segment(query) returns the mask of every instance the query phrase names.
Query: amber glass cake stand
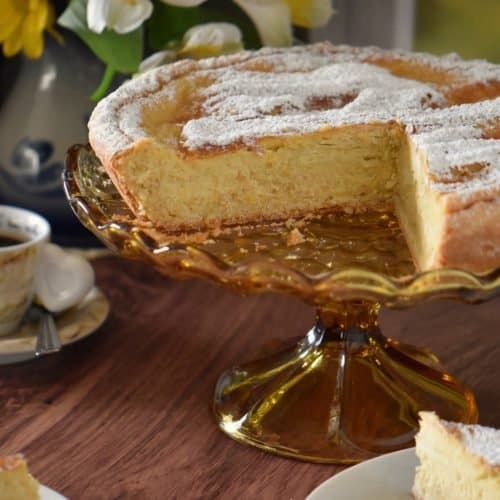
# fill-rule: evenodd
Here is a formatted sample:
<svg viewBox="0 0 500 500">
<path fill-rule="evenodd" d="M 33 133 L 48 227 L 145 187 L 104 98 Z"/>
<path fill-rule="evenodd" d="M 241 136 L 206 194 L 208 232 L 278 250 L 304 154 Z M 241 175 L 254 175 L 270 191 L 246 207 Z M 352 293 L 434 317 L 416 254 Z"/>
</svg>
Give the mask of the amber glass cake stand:
<svg viewBox="0 0 500 500">
<path fill-rule="evenodd" d="M 177 278 L 200 276 L 243 292 L 283 292 L 296 295 L 317 308 L 317 322 L 299 342 L 292 342 L 265 358 L 229 369 L 221 375 L 216 385 L 213 406 L 215 417 L 221 429 L 236 440 L 279 454 L 310 461 L 350 463 L 411 445 L 418 421 L 417 412 L 423 409 L 434 410 L 444 418 L 470 423 L 477 422 L 477 410 L 473 394 L 461 383 L 445 372 L 436 356 L 428 350 L 401 343 L 383 336 L 378 325 L 379 306 L 408 307 L 428 299 L 454 298 L 469 302 L 483 301 L 497 293 L 500 283 L 500 271 L 479 277 L 460 270 L 445 269 L 432 272 L 416 273 L 396 220 L 391 214 L 376 213 L 354 216 L 325 215 L 320 218 L 256 227 L 232 228 L 202 243 L 186 244 L 183 235 L 154 232 L 146 223 L 135 219 L 114 188 L 90 149 L 76 145 L 69 152 L 65 177 L 66 193 L 77 218 L 109 247 L 124 257 L 148 261 L 162 273 Z M 258 332 L 257 343 L 266 332 Z"/>
</svg>

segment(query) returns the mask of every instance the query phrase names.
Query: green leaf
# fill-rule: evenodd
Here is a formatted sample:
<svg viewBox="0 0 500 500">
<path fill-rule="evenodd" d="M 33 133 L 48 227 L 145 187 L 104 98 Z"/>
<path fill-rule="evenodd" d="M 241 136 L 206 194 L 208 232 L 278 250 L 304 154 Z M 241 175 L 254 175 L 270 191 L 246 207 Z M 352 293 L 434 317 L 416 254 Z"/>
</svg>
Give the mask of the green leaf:
<svg viewBox="0 0 500 500">
<path fill-rule="evenodd" d="M 112 83 L 115 75 L 115 71 L 114 68 L 108 65 L 105 70 L 104 74 L 100 83 L 97 89 L 93 93 L 90 97 L 91 101 L 97 102 L 104 97 Z"/>
<path fill-rule="evenodd" d="M 72 0 L 66 9 L 58 19 L 58 23 L 62 26 L 71 30 L 77 34 L 102 61 L 116 70 L 123 73 L 134 73 L 138 67 L 143 55 L 143 32 L 142 27 L 137 29 L 132 32 L 124 34 L 119 34 L 110 30 L 106 30 L 100 34 L 94 32 L 88 28 L 86 20 L 86 14 L 87 0 Z"/>
<path fill-rule="evenodd" d="M 157 50 L 161 50 L 165 48 L 169 42 L 180 40 L 188 29 L 193 26 L 203 22 L 200 8 L 192 8 L 178 7 L 165 4 L 159 1 L 155 1 L 153 14 L 148 23 L 148 40 L 152 49 Z"/>
</svg>

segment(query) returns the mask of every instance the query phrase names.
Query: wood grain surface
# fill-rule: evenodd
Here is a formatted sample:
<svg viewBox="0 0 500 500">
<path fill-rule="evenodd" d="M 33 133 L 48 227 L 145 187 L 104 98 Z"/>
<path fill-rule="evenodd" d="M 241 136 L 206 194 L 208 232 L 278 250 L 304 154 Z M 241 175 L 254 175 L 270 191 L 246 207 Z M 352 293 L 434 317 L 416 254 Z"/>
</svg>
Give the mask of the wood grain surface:
<svg viewBox="0 0 500 500">
<path fill-rule="evenodd" d="M 304 333 L 314 319 L 313 310 L 292 297 L 269 295 L 242 297 L 208 283 L 197 280 L 178 282 L 164 278 L 144 264 L 107 257 L 94 262 L 98 283 L 111 301 L 111 314 L 104 326 L 95 334 L 55 355 L 27 363 L 0 368 L 0 453 L 21 452 L 27 456 L 31 469 L 41 482 L 72 499 L 262 499 L 266 500 L 303 499 L 316 486 L 342 468 L 334 466 L 303 463 L 270 455 L 234 442 L 219 431 L 212 418 L 210 405 L 215 379 L 225 368 L 255 357 L 265 340 L 290 338 Z M 478 400 L 481 423 L 500 427 L 500 317 L 500 298 L 485 304 L 473 306 L 450 302 L 433 302 L 405 311 L 384 311 L 382 321 L 384 333 L 411 343 L 432 347 L 452 373 L 472 387 Z"/>
</svg>

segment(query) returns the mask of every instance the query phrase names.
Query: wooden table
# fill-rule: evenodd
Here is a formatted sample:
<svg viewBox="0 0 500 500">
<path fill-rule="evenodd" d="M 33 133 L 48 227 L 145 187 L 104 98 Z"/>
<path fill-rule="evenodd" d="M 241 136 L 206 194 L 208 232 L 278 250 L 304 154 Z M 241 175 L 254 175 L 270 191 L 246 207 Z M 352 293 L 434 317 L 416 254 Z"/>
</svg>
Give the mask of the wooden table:
<svg viewBox="0 0 500 500">
<path fill-rule="evenodd" d="M 0 452 L 7 453 L 22 451 L 28 458 L 32 470 L 41 482 L 73 499 L 265 499 L 303 499 L 314 487 L 342 468 L 334 466 L 302 463 L 270 455 L 234 442 L 219 431 L 213 421 L 210 406 L 213 387 L 218 374 L 231 365 L 253 357 L 265 338 L 287 338 L 304 333 L 313 321 L 313 310 L 292 297 L 269 295 L 241 297 L 208 283 L 196 280 L 180 282 L 165 279 L 143 264 L 108 257 L 95 261 L 98 284 L 110 299 L 112 309 L 108 321 L 97 333 L 57 354 L 25 364 L 0 368 Z M 429 346 L 439 355 L 450 370 L 469 385 L 476 394 L 483 424 L 500 427 L 500 367 L 499 320 L 500 298 L 486 304 L 471 306 L 449 302 L 432 302 L 404 312 L 385 311 L 382 320 L 385 333 L 412 343 Z"/>
</svg>

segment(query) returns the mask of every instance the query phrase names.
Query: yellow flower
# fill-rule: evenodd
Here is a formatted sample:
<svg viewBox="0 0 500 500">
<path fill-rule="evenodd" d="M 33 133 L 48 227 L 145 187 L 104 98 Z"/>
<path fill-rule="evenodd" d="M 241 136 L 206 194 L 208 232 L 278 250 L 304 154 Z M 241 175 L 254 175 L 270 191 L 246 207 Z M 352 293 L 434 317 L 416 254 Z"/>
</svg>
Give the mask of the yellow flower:
<svg viewBox="0 0 500 500">
<path fill-rule="evenodd" d="M 311 0 L 306 2 L 302 0 L 233 0 L 252 20 L 264 45 L 277 46 L 291 45 L 293 40 L 291 24 L 309 28 L 321 26 L 327 23 L 333 12 L 331 5 L 332 0 Z"/>
<path fill-rule="evenodd" d="M 27 57 L 32 58 L 38 58 L 42 54 L 43 48 L 43 33 L 45 29 L 51 31 L 55 16 L 53 7 L 48 0 L 0 0 L 0 43 L 2 44 L 3 54 L 7 57 L 14 56 L 22 50 Z"/>
<path fill-rule="evenodd" d="M 303 0 L 285 0 L 291 12 L 292 23 L 295 25 L 308 28 L 313 28 L 322 26 L 327 24 L 334 11 L 331 5 L 331 0 L 311 0 L 305 3 Z"/>
</svg>

